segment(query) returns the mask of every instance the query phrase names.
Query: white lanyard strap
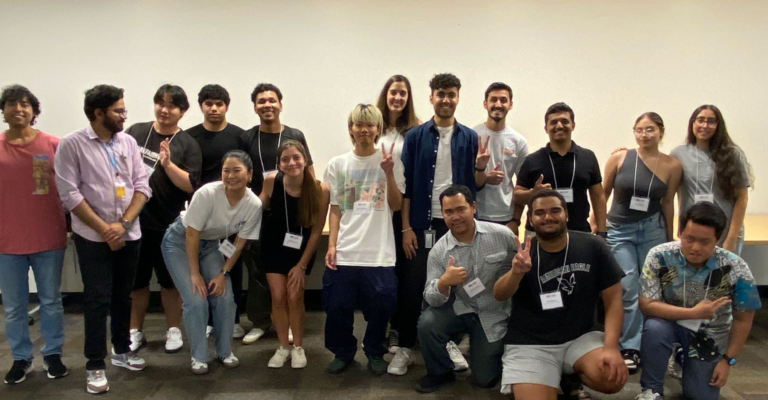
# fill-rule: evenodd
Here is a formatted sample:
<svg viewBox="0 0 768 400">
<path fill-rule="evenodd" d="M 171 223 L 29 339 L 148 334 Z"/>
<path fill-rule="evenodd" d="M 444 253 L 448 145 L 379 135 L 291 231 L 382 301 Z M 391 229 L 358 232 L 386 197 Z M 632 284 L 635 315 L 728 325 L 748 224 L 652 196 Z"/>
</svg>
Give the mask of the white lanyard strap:
<svg viewBox="0 0 768 400">
<path fill-rule="evenodd" d="M 540 293 L 544 293 L 541 281 L 540 266 L 540 245 L 537 239 L 537 278 L 540 289 Z M 559 291 L 559 281 L 561 281 L 564 274 L 565 268 L 567 262 L 567 258 L 569 250 L 569 233 L 567 233 L 567 239 L 566 250 L 563 265 L 561 269 L 561 273 L 558 282 L 558 286 L 557 291 Z"/>
<path fill-rule="evenodd" d="M 637 170 L 638 166 L 639 153 L 636 150 L 636 157 L 634 177 L 633 190 L 633 197 L 637 196 L 636 195 Z M 658 160 L 659 162 L 660 154 L 657 158 L 654 168 L 651 172 L 652 176 L 650 182 L 647 194 L 647 198 L 650 198 L 652 185 L 655 175 L 655 171 L 658 165 Z"/>
<path fill-rule="evenodd" d="M 694 149 L 696 157 L 696 182 L 695 193 L 698 194 L 699 192 L 699 151 L 702 151 L 698 149 L 699 148 L 694 146 Z M 715 174 L 714 168 L 713 168 L 711 181 L 709 193 L 713 193 L 714 180 Z"/>
<path fill-rule="evenodd" d="M 284 179 L 283 181 L 283 185 L 284 205 L 286 221 L 286 232 L 290 233 L 290 228 L 288 214 L 288 209 L 287 196 L 285 188 Z M 303 236 L 303 228 L 304 227 L 300 226 L 300 236 Z"/>
<path fill-rule="evenodd" d="M 257 138 L 258 142 L 258 146 L 259 158 L 261 164 L 262 170 L 262 172 L 266 172 L 264 165 L 262 154 L 260 137 L 262 132 L 261 129 L 261 125 L 259 125 L 258 137 Z M 281 125 L 281 130 L 279 134 L 277 145 L 277 149 L 279 149 L 281 141 L 281 139 L 284 129 L 284 125 Z M 275 162 L 277 166 L 277 158 Z"/>
<path fill-rule="evenodd" d="M 147 147 L 148 141 L 150 137 L 153 130 L 153 124 L 151 124 L 150 127 L 148 134 L 143 147 L 142 148 L 142 158 L 145 158 L 144 151 Z M 181 129 L 179 128 L 171 137 L 169 141 L 169 147 L 171 142 L 172 142 L 176 135 Z M 159 152 L 158 154 L 158 158 L 154 163 L 152 167 L 154 169 L 155 169 L 157 164 L 159 161 Z"/>
<path fill-rule="evenodd" d="M 555 184 L 555 189 L 558 189 L 558 184 L 553 162 L 551 157 L 552 156 L 548 154 L 553 173 L 554 180 Z M 575 179 L 576 158 L 576 154 L 574 152 L 573 157 L 574 159 L 573 164 L 573 168 L 572 179 L 569 188 L 573 188 L 574 179 Z"/>
</svg>

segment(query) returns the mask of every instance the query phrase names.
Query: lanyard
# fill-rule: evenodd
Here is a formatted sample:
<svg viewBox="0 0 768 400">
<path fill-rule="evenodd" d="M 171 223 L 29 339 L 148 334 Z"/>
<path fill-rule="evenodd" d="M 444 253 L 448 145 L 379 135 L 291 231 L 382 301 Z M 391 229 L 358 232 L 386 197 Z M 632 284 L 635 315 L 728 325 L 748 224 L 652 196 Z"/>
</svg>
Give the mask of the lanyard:
<svg viewBox="0 0 768 400">
<path fill-rule="evenodd" d="M 694 144 L 694 149 L 696 157 L 696 182 L 695 193 L 698 194 L 699 192 L 699 151 L 700 151 Z M 715 174 L 714 168 L 713 168 L 711 181 L 709 193 L 713 193 L 714 178 Z"/>
<path fill-rule="evenodd" d="M 145 150 L 147 146 L 148 142 L 149 139 L 153 130 L 153 124 L 152 124 L 149 131 L 143 147 L 142 148 L 142 155 L 143 159 L 145 157 L 143 149 L 144 150 Z M 175 138 L 176 134 L 182 129 L 176 129 L 178 130 L 174 133 L 169 141 L 169 147 L 172 140 Z M 159 154 L 157 161 L 156 159 L 152 167 L 154 170 L 159 160 Z"/>
<path fill-rule="evenodd" d="M 634 177 L 633 190 L 633 197 L 637 196 L 636 195 L 637 170 L 638 165 L 639 153 L 636 152 L 636 157 Z M 658 160 L 659 162 L 660 154 L 657 158 L 656 163 L 653 170 L 651 170 L 652 175 L 649 186 L 646 198 L 650 198 L 651 191 L 652 185 L 655 175 L 655 171 L 658 165 Z"/>
<path fill-rule="evenodd" d="M 284 183 L 283 184 L 284 206 L 285 210 L 286 224 L 286 230 L 289 234 L 290 232 L 290 228 L 288 214 L 288 209 L 287 196 Z M 300 226 L 300 236 L 303 236 L 303 228 L 304 227 Z"/>
<path fill-rule="evenodd" d="M 114 141 L 110 139 L 109 145 L 105 144 L 106 143 L 101 142 L 106 153 L 109 161 L 116 173 L 116 176 L 119 175 L 119 170 L 117 162 L 114 151 Z"/>
<path fill-rule="evenodd" d="M 537 278 L 539 285 L 540 289 L 540 293 L 544 293 L 542 287 L 540 269 L 540 245 L 537 239 Z M 559 282 L 561 281 L 564 274 L 565 268 L 567 262 L 567 258 L 569 250 L 569 235 L 567 232 L 567 239 L 566 250 L 563 265 L 561 269 L 561 273 L 558 282 L 558 286 L 557 291 L 559 291 Z"/>
<path fill-rule="evenodd" d="M 553 173 L 555 185 L 555 186 L 556 191 L 558 188 L 557 179 L 555 171 L 553 162 L 550 154 L 548 154 Z M 576 154 L 574 152 L 573 157 L 574 157 L 573 166 L 573 170 L 572 179 L 569 188 L 573 188 L 574 179 L 575 179 L 576 158 Z"/>
<path fill-rule="evenodd" d="M 261 129 L 261 125 L 259 125 L 258 137 L 257 138 L 258 142 L 258 146 L 259 158 L 261 164 L 262 170 L 262 172 L 266 172 L 264 165 L 262 154 L 260 137 L 262 132 Z M 277 149 L 279 149 L 281 141 L 281 139 L 284 129 L 284 125 L 281 125 L 281 130 L 279 134 L 277 145 Z M 275 166 L 277 166 L 277 155 L 275 161 Z"/>
</svg>

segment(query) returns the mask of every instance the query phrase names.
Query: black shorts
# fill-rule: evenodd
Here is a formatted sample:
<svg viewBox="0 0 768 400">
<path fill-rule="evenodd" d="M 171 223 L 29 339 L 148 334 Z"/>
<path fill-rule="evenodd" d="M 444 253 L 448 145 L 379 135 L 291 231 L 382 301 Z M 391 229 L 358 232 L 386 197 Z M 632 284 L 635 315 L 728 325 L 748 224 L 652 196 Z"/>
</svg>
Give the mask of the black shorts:
<svg viewBox="0 0 768 400">
<path fill-rule="evenodd" d="M 140 250 L 138 263 L 133 290 L 143 289 L 149 287 L 153 270 L 161 287 L 167 289 L 172 289 L 176 287 L 166 267 L 161 250 L 161 245 L 165 231 L 160 231 L 145 229 L 142 228 L 142 242 Z"/>
</svg>

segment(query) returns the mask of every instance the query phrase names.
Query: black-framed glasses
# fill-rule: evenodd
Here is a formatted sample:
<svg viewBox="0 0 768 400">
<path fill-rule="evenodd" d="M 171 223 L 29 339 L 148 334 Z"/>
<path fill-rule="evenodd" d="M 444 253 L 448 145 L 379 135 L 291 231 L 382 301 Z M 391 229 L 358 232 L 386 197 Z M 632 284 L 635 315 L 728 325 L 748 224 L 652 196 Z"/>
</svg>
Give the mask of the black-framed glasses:
<svg viewBox="0 0 768 400">
<path fill-rule="evenodd" d="M 696 117 L 695 122 L 701 125 L 717 125 L 718 121 L 717 122 L 717 118 L 712 117 L 706 118 L 708 117 Z"/>
</svg>

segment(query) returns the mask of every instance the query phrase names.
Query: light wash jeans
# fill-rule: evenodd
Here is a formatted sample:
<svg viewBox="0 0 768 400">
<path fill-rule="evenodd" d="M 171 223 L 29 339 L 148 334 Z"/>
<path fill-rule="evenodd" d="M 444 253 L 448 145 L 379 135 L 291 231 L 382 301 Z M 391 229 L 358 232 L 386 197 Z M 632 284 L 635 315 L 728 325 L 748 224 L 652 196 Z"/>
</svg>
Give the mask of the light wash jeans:
<svg viewBox="0 0 768 400">
<path fill-rule="evenodd" d="M 214 332 L 217 357 L 228 357 L 231 353 L 231 342 L 233 334 L 236 308 L 230 279 L 226 278 L 226 290 L 224 295 L 215 297 L 208 296 L 206 300 L 193 292 L 186 248 L 186 229 L 178 218 L 167 230 L 161 246 L 163 257 L 169 272 L 182 298 L 183 320 L 191 351 L 191 356 L 201 362 L 207 362 L 211 359 L 208 352 L 208 344 L 206 336 L 206 328 L 209 316 L 209 302 L 213 313 Z M 218 249 L 219 241 L 200 240 L 198 253 L 200 273 L 205 281 L 206 285 L 220 274 L 224 265 L 224 258 Z"/>
<path fill-rule="evenodd" d="M 28 310 L 29 296 L 28 272 L 31 265 L 37 287 L 41 319 L 40 325 L 45 344 L 41 350 L 43 356 L 61 354 L 64 340 L 64 318 L 62 301 L 60 291 L 63 262 L 66 248 L 23 255 L 0 254 L 0 286 L 5 314 L 5 327 L 7 339 L 14 360 L 33 360 L 33 344 L 30 339 Z"/>
<path fill-rule="evenodd" d="M 643 316 L 639 309 L 638 300 L 640 285 L 640 275 L 647 255 L 650 249 L 667 241 L 665 223 L 660 218 L 660 213 L 655 214 L 635 223 L 625 224 L 607 223 L 608 233 L 607 242 L 615 258 L 626 274 L 622 279 L 624 318 L 621 337 L 619 342 L 621 349 L 640 350 L 643 326 Z"/>
</svg>

